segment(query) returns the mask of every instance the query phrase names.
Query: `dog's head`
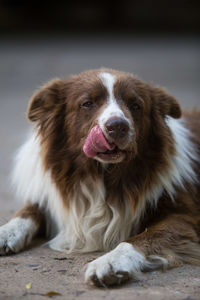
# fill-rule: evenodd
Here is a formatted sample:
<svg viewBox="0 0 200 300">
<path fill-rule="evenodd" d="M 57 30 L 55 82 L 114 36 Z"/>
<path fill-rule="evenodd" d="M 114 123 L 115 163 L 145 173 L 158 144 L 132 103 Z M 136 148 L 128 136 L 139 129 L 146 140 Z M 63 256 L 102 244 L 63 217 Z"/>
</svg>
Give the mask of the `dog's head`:
<svg viewBox="0 0 200 300">
<path fill-rule="evenodd" d="M 130 158 L 136 156 L 141 146 L 149 136 L 149 132 L 151 128 L 152 119 L 157 119 L 161 126 L 165 126 L 165 117 L 170 116 L 178 119 L 181 115 L 181 109 L 176 99 L 168 94 L 163 89 L 147 84 L 128 73 L 107 69 L 101 69 L 99 70 L 87 71 L 78 75 L 74 76 L 67 80 L 54 80 L 43 87 L 34 95 L 30 103 L 28 111 L 28 118 L 39 126 L 44 139 L 54 137 L 52 146 L 55 150 L 60 151 L 62 146 L 62 152 L 66 151 L 78 153 L 84 155 L 89 158 L 97 160 L 104 163 L 118 163 Z"/>
</svg>

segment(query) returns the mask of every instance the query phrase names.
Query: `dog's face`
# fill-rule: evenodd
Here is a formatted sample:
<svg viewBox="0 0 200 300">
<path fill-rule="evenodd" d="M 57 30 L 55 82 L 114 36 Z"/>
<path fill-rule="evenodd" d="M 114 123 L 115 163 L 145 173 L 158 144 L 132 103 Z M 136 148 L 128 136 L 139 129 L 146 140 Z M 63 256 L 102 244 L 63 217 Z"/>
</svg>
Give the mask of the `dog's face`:
<svg viewBox="0 0 200 300">
<path fill-rule="evenodd" d="M 28 115 L 29 119 L 37 122 L 44 132 L 53 132 L 57 131 L 57 135 L 64 141 L 61 142 L 67 144 L 68 149 L 81 153 L 91 159 L 94 159 L 104 163 L 118 163 L 136 156 L 141 145 L 148 136 L 151 125 L 152 116 L 164 124 L 164 119 L 166 115 L 176 118 L 180 117 L 181 113 L 179 105 L 176 100 L 161 89 L 153 87 L 136 78 L 130 74 L 107 69 L 99 69 L 101 70 L 88 71 L 72 77 L 68 81 L 56 80 L 51 82 L 34 95 L 29 106 Z"/>
</svg>

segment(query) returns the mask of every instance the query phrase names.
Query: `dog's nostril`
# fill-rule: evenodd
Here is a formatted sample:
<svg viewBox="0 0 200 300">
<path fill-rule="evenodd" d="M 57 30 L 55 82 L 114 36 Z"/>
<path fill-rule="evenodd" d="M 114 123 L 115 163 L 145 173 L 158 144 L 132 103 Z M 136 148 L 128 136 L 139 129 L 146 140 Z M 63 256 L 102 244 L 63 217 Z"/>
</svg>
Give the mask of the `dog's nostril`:
<svg viewBox="0 0 200 300">
<path fill-rule="evenodd" d="M 109 135 L 113 138 L 118 139 L 116 138 L 121 138 L 125 137 L 129 130 L 129 125 L 127 121 L 121 118 L 113 118 L 115 119 L 111 119 L 106 122 L 105 126 Z"/>
</svg>

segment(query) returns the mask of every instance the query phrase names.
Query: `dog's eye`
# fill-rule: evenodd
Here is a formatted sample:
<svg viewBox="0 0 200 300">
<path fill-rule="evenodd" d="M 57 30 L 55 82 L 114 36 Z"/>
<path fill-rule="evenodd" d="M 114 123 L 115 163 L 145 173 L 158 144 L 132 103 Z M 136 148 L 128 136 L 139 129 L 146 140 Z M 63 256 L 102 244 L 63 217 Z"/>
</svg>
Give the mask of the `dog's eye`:
<svg viewBox="0 0 200 300">
<path fill-rule="evenodd" d="M 131 105 L 131 108 L 134 110 L 139 110 L 140 109 L 140 105 L 136 103 L 135 103 Z"/>
<path fill-rule="evenodd" d="M 85 102 L 82 104 L 82 107 L 86 109 L 90 109 L 90 108 L 94 107 L 95 104 L 91 101 L 89 100 Z"/>
<path fill-rule="evenodd" d="M 130 109 L 135 111 L 140 110 L 141 107 L 140 104 L 137 103 L 133 101 L 129 101 L 129 105 L 127 105 L 131 108 Z"/>
</svg>

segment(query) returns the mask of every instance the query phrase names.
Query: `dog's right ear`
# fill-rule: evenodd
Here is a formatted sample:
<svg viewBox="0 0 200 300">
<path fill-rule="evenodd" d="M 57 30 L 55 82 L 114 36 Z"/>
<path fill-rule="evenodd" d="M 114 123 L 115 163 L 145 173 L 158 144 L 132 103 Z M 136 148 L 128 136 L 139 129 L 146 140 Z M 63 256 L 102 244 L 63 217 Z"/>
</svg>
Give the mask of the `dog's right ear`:
<svg viewBox="0 0 200 300">
<path fill-rule="evenodd" d="M 62 100 L 63 102 L 63 86 L 64 84 L 62 80 L 56 79 L 49 82 L 49 83 L 45 85 L 34 94 L 30 102 L 27 113 L 27 116 L 30 121 L 35 122 L 40 120 L 41 121 L 48 118 L 48 115 L 53 111 L 57 104 L 61 103 Z"/>
</svg>

